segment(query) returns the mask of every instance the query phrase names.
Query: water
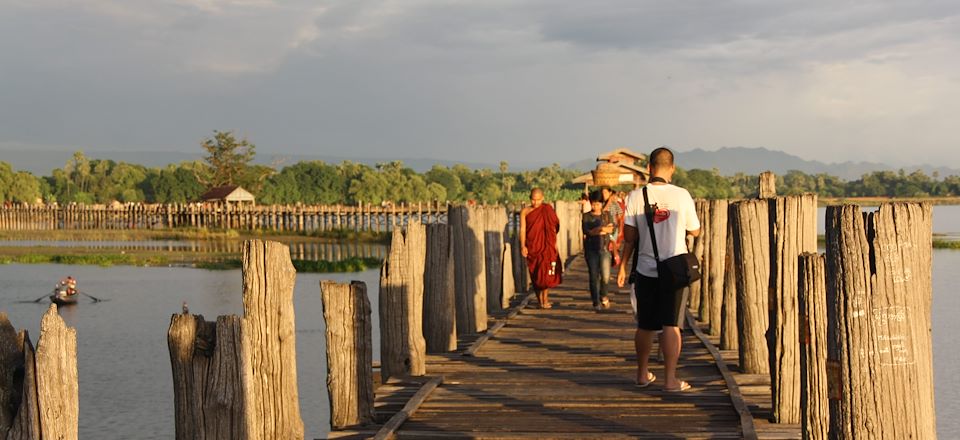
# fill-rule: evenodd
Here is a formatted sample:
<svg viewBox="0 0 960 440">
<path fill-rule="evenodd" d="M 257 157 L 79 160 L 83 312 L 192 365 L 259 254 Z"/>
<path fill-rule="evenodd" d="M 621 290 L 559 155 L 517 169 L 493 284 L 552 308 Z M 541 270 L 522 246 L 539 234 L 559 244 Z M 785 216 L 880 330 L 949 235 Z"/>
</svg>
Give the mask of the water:
<svg viewBox="0 0 960 440">
<path fill-rule="evenodd" d="M 0 310 L 7 311 L 15 328 L 28 330 L 35 345 L 39 334 L 39 322 L 50 303 L 23 303 L 48 294 L 59 277 L 69 273 L 79 280 L 81 290 L 107 301 L 94 304 L 86 302 L 60 310 L 68 326 L 76 327 L 80 392 L 80 438 L 113 438 L 168 439 L 174 437 L 173 389 L 166 335 L 171 315 L 180 312 L 182 302 L 187 301 L 191 313 L 201 314 L 212 322 L 218 315 L 242 313 L 242 280 L 240 271 L 213 271 L 185 268 L 154 268 L 11 264 L 0 266 Z M 322 438 L 329 430 L 329 413 L 326 386 L 325 331 L 319 288 L 320 279 L 331 279 L 340 282 L 358 280 L 366 282 L 372 303 L 374 335 L 378 334 L 378 270 L 349 274 L 297 274 L 294 299 L 296 313 L 298 378 L 301 412 L 308 438 Z M 379 359 L 379 343 L 374 342 L 374 359 Z"/>
<path fill-rule="evenodd" d="M 935 393 L 938 437 L 943 439 L 960 438 L 960 420 L 956 417 L 960 412 L 960 379 L 957 368 L 960 363 L 960 352 L 956 348 L 955 335 L 960 334 L 960 322 L 957 318 L 960 314 L 960 297 L 956 293 L 956 288 L 960 282 L 960 250 L 935 249 L 933 253 L 933 280 L 934 290 L 932 310 L 932 328 Z"/>
</svg>

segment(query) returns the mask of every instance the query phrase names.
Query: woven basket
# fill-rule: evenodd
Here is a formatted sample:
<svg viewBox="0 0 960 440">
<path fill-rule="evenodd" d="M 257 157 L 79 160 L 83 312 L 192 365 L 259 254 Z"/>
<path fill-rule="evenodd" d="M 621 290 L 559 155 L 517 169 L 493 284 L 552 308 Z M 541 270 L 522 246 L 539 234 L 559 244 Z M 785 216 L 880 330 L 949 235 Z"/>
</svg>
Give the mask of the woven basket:
<svg viewBox="0 0 960 440">
<path fill-rule="evenodd" d="M 593 186 L 615 186 L 621 183 L 619 179 L 621 174 L 621 167 L 615 164 L 606 162 L 598 164 L 595 170 L 591 171 L 593 178 Z"/>
</svg>

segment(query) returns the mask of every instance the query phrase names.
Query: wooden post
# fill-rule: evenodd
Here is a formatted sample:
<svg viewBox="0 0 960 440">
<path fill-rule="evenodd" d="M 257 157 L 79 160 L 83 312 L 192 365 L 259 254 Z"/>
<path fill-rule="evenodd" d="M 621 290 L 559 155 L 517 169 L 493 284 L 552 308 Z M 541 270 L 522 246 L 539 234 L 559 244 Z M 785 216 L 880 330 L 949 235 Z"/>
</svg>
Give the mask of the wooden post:
<svg viewBox="0 0 960 440">
<path fill-rule="evenodd" d="M 520 233 L 518 230 L 510 241 L 513 260 L 513 278 L 517 293 L 526 293 L 529 283 L 528 279 L 531 273 L 527 270 L 527 260 L 520 251 Z"/>
<path fill-rule="evenodd" d="M 234 315 L 218 317 L 216 322 L 206 322 L 202 315 L 173 314 L 168 332 L 168 347 L 170 352 L 174 386 L 175 430 L 177 440 L 203 438 L 216 439 L 247 438 L 244 421 L 244 398 L 241 375 L 244 368 L 242 364 L 241 331 L 240 318 Z"/>
<path fill-rule="evenodd" d="M 425 344 L 422 327 L 423 295 L 424 288 L 423 281 L 426 247 L 426 233 L 424 225 L 417 222 L 411 222 L 407 226 L 405 235 L 400 226 L 394 229 L 388 258 L 384 261 L 381 271 L 379 297 L 381 357 L 381 375 L 384 381 L 390 377 L 401 376 L 421 376 L 425 374 Z"/>
<path fill-rule="evenodd" d="M 0 406 L 0 438 L 10 440 L 41 440 L 40 413 L 37 384 L 37 367 L 34 349 L 26 329 L 17 333 L 9 321 L 5 312 L 0 312 Z M 20 402 L 15 407 L 14 402 Z"/>
<path fill-rule="evenodd" d="M 724 301 L 724 291 L 726 256 L 727 220 L 728 202 L 724 200 L 711 200 L 707 218 L 708 226 L 706 233 L 708 243 L 704 259 L 705 264 L 703 268 L 707 276 L 705 281 L 701 280 L 704 284 L 705 294 L 709 299 L 709 306 L 707 315 L 709 319 L 709 335 L 714 336 L 720 336 L 722 324 L 722 309 Z"/>
<path fill-rule="evenodd" d="M 811 440 L 824 440 L 828 438 L 829 424 L 829 406 L 827 377 L 827 326 L 826 295 L 824 257 L 815 253 L 804 253 L 799 259 L 798 313 L 800 328 L 799 336 L 800 346 L 800 387 L 801 429 L 803 438 Z"/>
<path fill-rule="evenodd" d="M 454 248 L 454 257 L 456 296 L 456 321 L 458 334 L 469 334 L 480 333 L 487 330 L 487 319 L 486 282 L 484 252 L 484 235 L 478 209 L 464 206 L 451 206 L 448 211 L 449 223 L 451 227 L 451 238 Z"/>
<path fill-rule="evenodd" d="M 371 423 L 374 419 L 374 392 L 372 362 L 372 334 L 371 307 L 367 294 L 366 284 L 355 280 L 349 284 L 340 284 L 332 281 L 322 280 L 320 286 L 326 330 L 327 384 L 330 407 L 330 421 L 332 429 L 341 429 L 347 427 Z"/>
<path fill-rule="evenodd" d="M 814 193 L 795 196 L 778 197 L 769 199 L 771 258 L 769 292 L 769 319 L 768 344 L 771 380 L 773 422 L 796 424 L 801 423 L 800 398 L 800 353 L 797 303 L 798 295 L 798 258 L 802 253 L 817 252 L 817 197 Z"/>
<path fill-rule="evenodd" d="M 704 300 L 707 300 L 707 308 L 709 299 L 704 297 L 702 287 L 705 276 L 709 276 L 705 268 L 704 256 L 706 245 L 708 223 L 707 219 L 708 215 L 706 211 L 709 207 L 709 202 L 698 198 L 695 202 L 696 214 L 701 223 L 701 227 L 699 236 L 693 239 L 693 245 L 690 250 L 697 258 L 701 263 L 701 279 L 694 282 L 689 286 L 689 307 L 701 322 L 708 322 L 709 316 L 705 313 Z"/>
<path fill-rule="evenodd" d="M 502 274 L 501 301 L 501 308 L 506 309 L 510 308 L 512 299 L 516 292 L 516 288 L 515 281 L 513 276 L 512 247 L 510 243 L 505 243 L 504 246 L 501 272 Z"/>
<path fill-rule="evenodd" d="M 734 265 L 737 272 L 737 311 L 739 360 L 741 371 L 750 374 L 769 374 L 769 361 L 767 344 L 765 334 L 768 327 L 768 299 L 770 260 L 768 205 L 766 200 L 746 200 L 732 204 L 730 221 L 732 225 L 734 248 Z"/>
<path fill-rule="evenodd" d="M 173 315 L 167 334 L 173 372 L 177 439 L 209 438 L 222 439 L 303 438 L 303 424 L 300 417 L 297 384 L 294 321 L 292 297 L 295 273 L 290 260 L 288 247 L 280 243 L 251 240 L 243 243 L 243 295 L 244 317 L 222 316 L 214 323 L 204 321 L 202 315 Z"/>
<path fill-rule="evenodd" d="M 932 276 L 932 209 L 928 203 L 889 203 L 881 205 L 877 211 L 864 215 L 857 205 L 828 207 L 826 214 L 826 265 L 828 370 L 830 402 L 830 438 L 936 438 L 931 332 Z"/>
<path fill-rule="evenodd" d="M 503 293 L 502 284 L 503 280 L 502 263 L 504 243 L 504 233 L 507 221 L 505 208 L 498 206 L 488 206 L 479 209 L 484 223 L 484 249 L 485 263 L 487 312 L 501 310 Z"/>
<path fill-rule="evenodd" d="M 457 345 L 455 275 L 454 267 L 453 244 L 451 240 L 451 230 L 450 225 L 435 223 L 426 226 L 426 258 L 424 276 L 423 332 L 428 353 L 439 353 L 456 350 Z"/>
<path fill-rule="evenodd" d="M 766 171 L 759 174 L 758 187 L 758 197 L 762 199 L 771 198 L 776 197 L 776 175 L 770 171 Z"/>
<path fill-rule="evenodd" d="M 78 438 L 79 407 L 78 374 L 76 359 L 76 330 L 66 326 L 59 314 L 55 304 L 51 304 L 41 321 L 41 333 L 35 355 L 37 390 L 40 426 L 43 438 L 52 439 L 74 440 Z"/>
<path fill-rule="evenodd" d="M 568 235 L 569 223 L 570 223 L 565 201 L 555 201 L 553 205 L 558 218 L 559 230 L 557 233 L 556 246 L 561 262 L 566 262 L 570 254 Z"/>
<path fill-rule="evenodd" d="M 300 414 L 297 383 L 295 322 L 293 300 L 296 272 L 291 262 L 288 247 L 282 243 L 257 240 L 244 241 L 243 252 L 243 294 L 244 316 L 242 320 L 242 340 L 245 353 L 244 363 L 249 369 L 244 376 L 247 433 L 251 438 L 304 438 L 304 429 Z"/>
<path fill-rule="evenodd" d="M 734 262 L 734 250 L 733 227 L 732 221 L 734 205 L 730 202 L 727 209 L 727 219 L 726 240 L 724 264 L 723 293 L 723 302 L 721 308 L 721 320 L 720 349 L 725 350 L 739 350 L 739 334 L 737 318 L 737 278 L 736 266 Z"/>
</svg>

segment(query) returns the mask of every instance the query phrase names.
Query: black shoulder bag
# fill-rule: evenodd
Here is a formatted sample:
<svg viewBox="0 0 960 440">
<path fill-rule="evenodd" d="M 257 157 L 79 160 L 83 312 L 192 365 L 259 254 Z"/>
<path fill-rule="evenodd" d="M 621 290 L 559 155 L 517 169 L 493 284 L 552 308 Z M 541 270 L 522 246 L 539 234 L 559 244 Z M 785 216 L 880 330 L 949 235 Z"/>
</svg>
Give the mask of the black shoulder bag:
<svg viewBox="0 0 960 440">
<path fill-rule="evenodd" d="M 654 228 L 654 221 L 655 211 L 649 203 L 646 186 L 642 189 L 645 206 L 645 216 L 650 234 L 655 258 L 657 262 L 658 282 L 663 291 L 675 291 L 688 286 L 701 278 L 700 263 L 694 254 L 689 252 L 671 257 L 665 260 L 660 260 Z"/>
</svg>

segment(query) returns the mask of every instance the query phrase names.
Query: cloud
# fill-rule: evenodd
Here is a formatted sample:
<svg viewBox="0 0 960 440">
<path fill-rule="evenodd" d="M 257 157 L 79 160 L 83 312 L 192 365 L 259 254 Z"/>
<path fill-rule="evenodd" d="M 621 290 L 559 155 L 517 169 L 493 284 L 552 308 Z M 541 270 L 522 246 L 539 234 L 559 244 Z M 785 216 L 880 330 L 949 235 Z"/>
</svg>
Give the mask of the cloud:
<svg viewBox="0 0 960 440">
<path fill-rule="evenodd" d="M 960 7 L 951 1 L 891 2 L 763 1 L 695 2 L 534 0 L 522 1 L 383 0 L 302 1 L 236 0 L 166 1 L 120 0 L 0 2 L 0 53 L 5 61 L 0 68 L 0 131 L 11 140 L 47 144 L 76 142 L 117 147 L 168 145 L 190 147 L 214 129 L 235 129 L 247 133 L 262 149 L 297 153 L 346 149 L 357 155 L 409 155 L 476 160 L 496 156 L 552 157 L 572 161 L 612 147 L 668 144 L 680 148 L 738 145 L 854 155 L 868 153 L 906 161 L 898 147 L 908 140 L 937 157 L 959 159 L 947 147 L 959 140 L 950 127 L 960 89 L 956 75 Z"/>
</svg>

